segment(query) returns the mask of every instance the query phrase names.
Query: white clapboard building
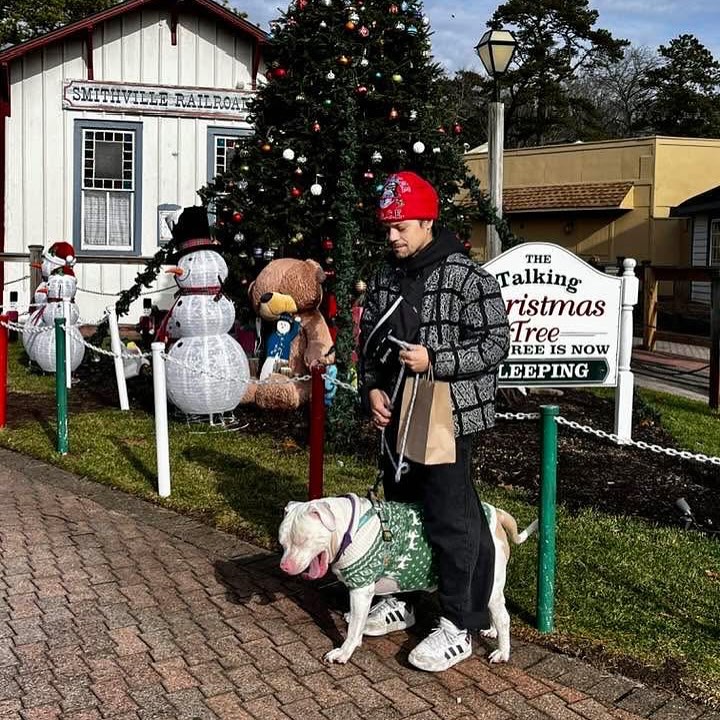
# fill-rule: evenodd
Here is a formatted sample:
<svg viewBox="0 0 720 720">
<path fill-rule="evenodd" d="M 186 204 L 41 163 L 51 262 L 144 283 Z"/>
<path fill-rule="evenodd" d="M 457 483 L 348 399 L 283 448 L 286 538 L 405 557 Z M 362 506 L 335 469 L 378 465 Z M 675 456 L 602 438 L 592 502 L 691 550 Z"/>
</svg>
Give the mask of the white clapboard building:
<svg viewBox="0 0 720 720">
<path fill-rule="evenodd" d="M 212 0 L 127 0 L 111 8 L 27 42 L 0 50 L 0 224 L 0 244 L 4 308 L 8 307 L 11 291 L 18 291 L 21 311 L 31 301 L 29 273 L 29 254 L 32 246 L 48 246 L 59 239 L 73 243 L 77 256 L 78 302 L 83 320 L 96 321 L 118 292 L 131 286 L 138 272 L 169 235 L 164 215 L 182 207 L 201 203 L 196 191 L 225 167 L 238 137 L 251 131 L 246 106 L 264 72 L 262 55 L 267 33 Z M 172 291 L 151 296 L 161 308 L 171 304 Z M 137 300 L 124 322 L 136 323 L 143 306 Z M 167 275 L 161 275 L 153 289 L 174 285 Z"/>
</svg>

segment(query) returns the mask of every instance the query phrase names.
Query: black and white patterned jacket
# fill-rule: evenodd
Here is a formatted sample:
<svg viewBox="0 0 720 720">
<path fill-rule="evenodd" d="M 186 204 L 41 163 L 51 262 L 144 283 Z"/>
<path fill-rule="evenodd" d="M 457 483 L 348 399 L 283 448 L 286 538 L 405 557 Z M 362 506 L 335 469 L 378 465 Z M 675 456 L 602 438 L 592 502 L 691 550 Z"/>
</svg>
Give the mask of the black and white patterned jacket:
<svg viewBox="0 0 720 720">
<path fill-rule="evenodd" d="M 448 254 L 435 265 L 424 279 L 424 288 L 417 304 L 420 317 L 419 342 L 428 348 L 435 378 L 450 382 L 456 436 L 468 435 L 493 426 L 495 421 L 495 397 L 497 385 L 497 368 L 507 355 L 509 348 L 509 330 L 505 307 L 497 280 L 462 251 L 455 239 L 455 245 Z M 368 285 L 361 323 L 361 338 L 367 338 L 384 313 L 400 295 L 403 276 L 402 264 L 385 263 Z M 372 358 L 364 357 L 361 366 L 360 380 L 365 393 L 374 388 L 381 388 L 390 394 L 399 368 L 388 370 L 373 362 Z M 448 243 L 442 231 L 439 240 Z"/>
</svg>

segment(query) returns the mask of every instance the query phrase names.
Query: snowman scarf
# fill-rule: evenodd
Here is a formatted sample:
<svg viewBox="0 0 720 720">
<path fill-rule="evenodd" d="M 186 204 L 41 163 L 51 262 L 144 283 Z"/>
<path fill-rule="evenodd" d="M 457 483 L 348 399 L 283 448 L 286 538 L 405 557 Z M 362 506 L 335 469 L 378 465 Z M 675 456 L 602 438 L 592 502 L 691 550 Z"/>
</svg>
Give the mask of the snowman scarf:
<svg viewBox="0 0 720 720">
<path fill-rule="evenodd" d="M 183 296 L 198 295 L 205 295 L 214 296 L 213 299 L 216 303 L 222 295 L 222 284 L 215 286 L 211 286 L 192 288 L 180 288 L 175 295 L 175 299 L 173 304 L 166 314 L 159 327 L 155 337 L 155 341 L 160 342 L 166 342 L 169 337 L 167 328 L 172 316 L 173 311 L 178 302 Z"/>
</svg>

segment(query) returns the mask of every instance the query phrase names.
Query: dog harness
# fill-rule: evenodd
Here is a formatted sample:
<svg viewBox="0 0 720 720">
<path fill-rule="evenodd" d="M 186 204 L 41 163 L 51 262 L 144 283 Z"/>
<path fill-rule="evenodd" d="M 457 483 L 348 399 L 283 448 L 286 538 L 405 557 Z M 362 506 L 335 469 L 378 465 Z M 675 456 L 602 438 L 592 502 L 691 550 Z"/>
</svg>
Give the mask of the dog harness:
<svg viewBox="0 0 720 720">
<path fill-rule="evenodd" d="M 376 509 L 372 507 L 360 518 L 357 530 L 345 552 L 333 566 L 333 570 L 346 586 L 351 589 L 367 586 L 384 577 L 391 578 L 398 583 L 399 591 L 426 589 L 437 585 L 437 574 L 434 566 L 433 555 L 423 528 L 422 513 L 419 505 L 394 502 L 383 502 L 382 507 L 386 522 L 392 534 L 392 541 L 383 541 L 380 520 Z"/>
</svg>

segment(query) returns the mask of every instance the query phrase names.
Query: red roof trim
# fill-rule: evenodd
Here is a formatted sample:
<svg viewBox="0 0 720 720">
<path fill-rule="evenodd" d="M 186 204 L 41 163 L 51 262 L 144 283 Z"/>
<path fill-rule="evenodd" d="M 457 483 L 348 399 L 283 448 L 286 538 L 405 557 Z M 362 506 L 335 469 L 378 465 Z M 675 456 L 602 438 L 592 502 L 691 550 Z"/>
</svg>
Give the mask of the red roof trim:
<svg viewBox="0 0 720 720">
<path fill-rule="evenodd" d="M 157 4 L 157 0 L 126 0 L 126 1 L 105 10 L 36 38 L 14 46 L 0 52 L 0 63 L 8 62 L 35 50 L 39 49 L 81 33 L 106 21 L 139 9 L 146 5 Z M 183 6 L 186 11 L 192 3 L 206 10 L 224 22 L 229 24 L 239 31 L 252 37 L 261 45 L 268 42 L 268 35 L 261 29 L 222 7 L 212 0 L 192 0 Z M 158 3 L 169 6 L 175 5 L 174 1 Z"/>
</svg>

